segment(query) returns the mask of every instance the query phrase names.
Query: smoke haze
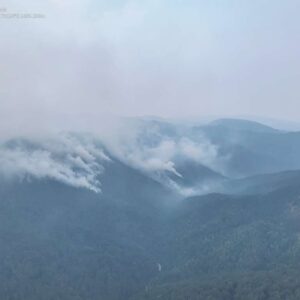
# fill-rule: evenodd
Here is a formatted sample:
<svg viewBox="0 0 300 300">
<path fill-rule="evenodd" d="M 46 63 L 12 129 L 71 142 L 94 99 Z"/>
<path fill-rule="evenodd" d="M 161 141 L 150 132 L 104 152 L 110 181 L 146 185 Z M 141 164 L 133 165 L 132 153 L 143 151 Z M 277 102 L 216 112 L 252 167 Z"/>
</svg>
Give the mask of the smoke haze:
<svg viewBox="0 0 300 300">
<path fill-rule="evenodd" d="M 11 132 L 33 131 L 51 129 L 73 124 L 90 118 L 101 119 L 103 115 L 156 115 L 164 117 L 176 117 L 219 115 L 252 115 L 293 120 L 299 119 L 299 95 L 298 82 L 300 66 L 298 56 L 299 50 L 299 2 L 293 0 L 283 1 L 233 1 L 208 3 L 204 1 L 137 1 L 133 0 L 99 1 L 46 1 L 40 2 L 11 0 L 0 5 L 9 13 L 43 13 L 45 18 L 31 19 L 1 18 L 0 77 L 0 126 L 2 135 Z"/>
</svg>

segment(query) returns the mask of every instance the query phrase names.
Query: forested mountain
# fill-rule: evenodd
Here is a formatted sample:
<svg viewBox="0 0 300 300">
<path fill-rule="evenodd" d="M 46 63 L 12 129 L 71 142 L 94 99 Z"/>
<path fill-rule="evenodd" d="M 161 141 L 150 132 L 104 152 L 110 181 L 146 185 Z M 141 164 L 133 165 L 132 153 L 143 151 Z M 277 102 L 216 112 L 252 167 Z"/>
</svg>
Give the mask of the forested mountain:
<svg viewBox="0 0 300 300">
<path fill-rule="evenodd" d="M 121 143 L 81 133 L 64 133 L 56 137 L 44 138 L 14 138 L 0 143 L 0 298 L 5 300 L 48 299 L 142 300 L 149 299 L 300 299 L 299 265 L 300 259 L 300 173 L 297 169 L 300 161 L 296 153 L 300 153 L 300 134 L 282 131 L 249 121 L 233 120 L 220 120 L 209 124 L 184 126 L 157 120 L 134 120 L 135 135 L 122 139 Z"/>
</svg>

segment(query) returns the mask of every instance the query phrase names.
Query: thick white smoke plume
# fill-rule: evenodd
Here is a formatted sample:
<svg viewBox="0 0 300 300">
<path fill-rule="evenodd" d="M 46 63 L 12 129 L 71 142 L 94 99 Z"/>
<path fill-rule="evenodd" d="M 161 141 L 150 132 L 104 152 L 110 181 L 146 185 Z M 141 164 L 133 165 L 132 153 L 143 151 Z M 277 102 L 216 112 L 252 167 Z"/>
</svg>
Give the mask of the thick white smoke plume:
<svg viewBox="0 0 300 300">
<path fill-rule="evenodd" d="M 106 161 L 110 159 L 107 156 L 87 139 L 83 140 L 70 135 L 60 135 L 55 139 L 51 138 L 40 141 L 35 141 L 30 144 L 23 141 L 16 141 L 9 143 L 4 143 L 0 148 L 0 173 L 7 178 L 17 178 L 21 180 L 25 178 L 34 178 L 38 179 L 47 178 L 51 179 L 76 187 L 85 188 L 93 191 L 97 193 L 101 192 L 101 185 L 99 179 L 99 175 L 104 171 L 100 161 Z"/>
<path fill-rule="evenodd" d="M 190 128 L 184 130 L 178 125 L 161 122 L 143 121 L 141 122 L 133 122 L 129 128 L 116 138 L 111 138 L 105 139 L 105 144 L 110 153 L 115 157 L 134 168 L 139 170 L 145 174 L 174 190 L 182 194 L 189 195 L 195 193 L 195 190 L 190 188 L 184 188 L 176 183 L 176 179 L 183 179 L 184 175 L 180 173 L 177 167 L 183 164 L 187 161 L 193 164 L 201 165 L 222 173 L 224 158 L 219 156 L 218 147 L 203 136 L 199 135 L 193 137 L 190 133 Z"/>
<path fill-rule="evenodd" d="M 219 165 L 218 148 L 203 137 L 195 139 L 176 130 L 176 126 L 170 124 L 171 131 L 166 131 L 167 124 L 147 122 L 134 122 L 126 120 L 123 126 L 106 133 L 102 132 L 90 134 L 84 133 L 63 133 L 52 135 L 4 141 L 0 144 L 0 176 L 8 178 L 17 178 L 21 180 L 33 178 L 40 179 L 46 178 L 55 180 L 75 187 L 88 189 L 97 193 L 101 192 L 101 176 L 105 176 L 105 168 L 109 168 L 111 164 L 120 161 L 159 182 L 180 193 L 191 194 L 191 187 L 184 189 L 176 183 L 176 179 L 183 179 L 184 175 L 178 170 L 177 165 L 187 161 L 214 169 Z"/>
</svg>

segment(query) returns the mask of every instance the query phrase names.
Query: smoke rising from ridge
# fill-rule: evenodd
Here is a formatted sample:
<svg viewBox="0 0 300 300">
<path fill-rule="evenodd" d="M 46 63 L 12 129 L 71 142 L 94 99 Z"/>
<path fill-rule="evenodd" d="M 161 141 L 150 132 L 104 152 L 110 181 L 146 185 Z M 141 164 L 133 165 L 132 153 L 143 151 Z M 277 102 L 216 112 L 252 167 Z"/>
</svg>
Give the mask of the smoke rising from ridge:
<svg viewBox="0 0 300 300">
<path fill-rule="evenodd" d="M 105 175 L 106 168 L 120 161 L 179 193 L 192 194 L 191 190 L 184 189 L 176 182 L 176 178 L 183 179 L 184 175 L 177 170 L 177 164 L 186 160 L 212 168 L 220 167 L 221 163 L 217 147 L 204 138 L 194 141 L 190 138 L 184 137 L 174 129 L 171 135 L 164 132 L 164 123 L 154 125 L 150 122 L 145 121 L 141 123 L 131 119 L 127 120 L 122 119 L 119 125 L 105 133 L 105 130 L 94 133 L 81 132 L 75 133 L 62 132 L 58 134 L 32 137 L 17 138 L 2 141 L 0 145 L 0 174 L 6 178 L 23 180 L 27 178 L 44 179 L 52 179 L 76 187 L 88 189 L 97 193 L 101 192 L 101 177 Z"/>
<path fill-rule="evenodd" d="M 95 148 L 95 146 L 86 141 L 81 141 L 71 136 L 65 135 L 60 136 L 56 139 L 45 139 L 41 141 L 35 141 L 31 144 L 27 144 L 23 141 L 12 141 L 13 145 L 5 144 L 1 145 L 0 150 L 0 174 L 8 179 L 16 178 L 20 180 L 29 179 L 51 179 L 74 187 L 85 188 L 97 193 L 101 192 L 101 184 L 98 177 L 103 173 L 103 168 L 100 161 L 109 161 L 109 158 L 99 149 Z"/>
</svg>

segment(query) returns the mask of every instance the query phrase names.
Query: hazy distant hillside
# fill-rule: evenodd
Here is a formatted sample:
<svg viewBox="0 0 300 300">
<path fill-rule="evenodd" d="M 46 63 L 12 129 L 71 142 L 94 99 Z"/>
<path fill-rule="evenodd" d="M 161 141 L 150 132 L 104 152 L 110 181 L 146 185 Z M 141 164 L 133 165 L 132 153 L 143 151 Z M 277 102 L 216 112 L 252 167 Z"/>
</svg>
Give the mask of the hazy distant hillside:
<svg viewBox="0 0 300 300">
<path fill-rule="evenodd" d="M 263 193 L 263 194 L 274 191 L 279 189 L 288 188 L 294 188 L 299 186 L 300 180 L 300 170 L 294 170 L 292 171 L 286 171 L 275 173 L 260 174 L 255 176 L 245 177 L 247 178 L 233 180 L 231 179 L 222 181 L 224 182 L 219 187 L 219 191 L 228 193 L 233 194 L 254 194 Z"/>
<path fill-rule="evenodd" d="M 247 131 L 254 132 L 259 133 L 257 132 L 266 133 L 277 133 L 280 131 L 276 129 L 269 126 L 264 125 L 260 123 L 252 121 L 240 119 L 219 119 L 214 121 L 213 121 L 207 126 L 210 127 L 217 127 L 234 131 Z"/>
<path fill-rule="evenodd" d="M 205 126 L 197 127 L 193 128 L 193 132 L 194 136 L 203 135 L 207 137 L 211 143 L 215 144 L 219 150 L 219 154 L 228 158 L 224 167 L 224 172 L 230 176 L 247 176 L 262 173 L 278 172 L 292 169 L 294 170 L 300 167 L 299 153 L 300 145 L 300 133 L 296 132 L 289 132 L 277 130 L 260 124 L 255 122 L 236 120 L 219 120 Z"/>
</svg>

